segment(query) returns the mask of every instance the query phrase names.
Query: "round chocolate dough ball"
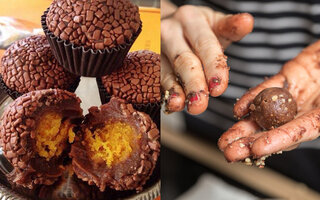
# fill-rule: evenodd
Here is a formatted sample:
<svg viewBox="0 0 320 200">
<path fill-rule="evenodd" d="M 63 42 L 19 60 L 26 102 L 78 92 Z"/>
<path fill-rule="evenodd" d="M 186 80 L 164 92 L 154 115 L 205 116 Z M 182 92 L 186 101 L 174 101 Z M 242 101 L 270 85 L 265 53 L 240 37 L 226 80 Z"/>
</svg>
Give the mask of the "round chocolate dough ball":
<svg viewBox="0 0 320 200">
<path fill-rule="evenodd" d="M 250 106 L 251 116 L 257 123 L 261 128 L 269 130 L 280 126 L 290 121 L 294 118 L 297 113 L 297 105 L 295 101 L 292 96 L 287 89 L 274 87 L 265 89 L 258 94 Z"/>
</svg>

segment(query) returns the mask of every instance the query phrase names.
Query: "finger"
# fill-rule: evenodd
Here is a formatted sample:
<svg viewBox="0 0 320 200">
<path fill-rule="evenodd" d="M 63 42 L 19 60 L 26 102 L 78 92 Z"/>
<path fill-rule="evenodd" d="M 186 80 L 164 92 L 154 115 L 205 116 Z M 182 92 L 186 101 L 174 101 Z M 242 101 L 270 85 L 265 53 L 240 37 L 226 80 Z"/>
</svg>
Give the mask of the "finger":
<svg viewBox="0 0 320 200">
<path fill-rule="evenodd" d="M 224 155 L 227 161 L 230 162 L 235 162 L 243 160 L 246 158 L 250 157 L 252 153 L 251 152 L 251 146 L 253 142 L 263 134 L 263 132 L 259 132 L 261 133 L 252 134 L 251 136 L 242 138 L 235 141 L 227 146 L 224 152 Z"/>
<path fill-rule="evenodd" d="M 226 49 L 228 45 L 232 42 L 241 40 L 242 38 L 251 32 L 252 32 L 254 24 L 254 20 L 253 16 L 247 13 L 243 13 L 232 15 L 226 15 L 220 12 L 214 11 L 211 9 L 207 7 L 200 7 L 200 8 L 203 12 L 204 13 L 211 28 L 214 32 L 218 38 L 219 41 L 223 48 Z"/>
<path fill-rule="evenodd" d="M 270 87 L 283 87 L 285 82 L 285 78 L 282 74 L 278 74 L 265 81 L 254 88 L 253 88 L 248 91 L 241 97 L 239 101 L 237 101 L 235 105 L 233 110 L 234 114 L 237 118 L 240 118 L 247 114 L 249 111 L 249 107 L 250 105 L 253 101 L 256 96 L 263 90 Z"/>
<path fill-rule="evenodd" d="M 182 29 L 180 25 L 176 22 L 172 20 L 163 20 L 161 24 L 162 36 L 162 50 L 167 56 L 171 64 L 175 73 L 180 80 L 185 92 L 187 96 L 187 106 L 189 114 L 199 114 L 206 110 L 208 103 L 208 89 L 200 60 L 198 58 L 191 50 L 184 38 Z"/>
<path fill-rule="evenodd" d="M 161 85 L 163 90 L 165 94 L 166 111 L 170 113 L 173 112 L 181 111 L 184 109 L 185 105 L 185 95 L 183 90 L 181 86 L 176 79 L 176 77 L 172 69 L 168 60 L 164 54 L 162 52 L 161 57 Z"/>
<path fill-rule="evenodd" d="M 296 144 L 307 141 L 315 139 L 319 135 L 320 121 L 320 109 L 316 109 L 297 118 L 276 129 L 271 130 L 267 132 L 264 132 L 264 135 L 255 140 L 253 144 L 251 149 L 252 153 L 255 157 L 259 157 L 277 152 L 288 148 Z"/>
<path fill-rule="evenodd" d="M 236 123 L 227 131 L 219 138 L 218 145 L 221 151 L 224 151 L 227 146 L 231 143 L 240 138 L 246 137 L 257 132 L 261 128 L 252 120 L 248 119 L 244 119 Z"/>
<path fill-rule="evenodd" d="M 188 14 L 189 17 L 184 16 L 180 16 L 179 19 L 182 25 L 184 32 L 185 36 L 197 55 L 200 59 L 203 65 L 204 70 L 209 89 L 210 95 L 213 96 L 218 96 L 222 94 L 226 89 L 228 84 L 229 72 L 229 68 L 226 62 L 226 57 L 223 53 L 221 46 L 217 38 L 213 32 L 206 19 L 199 10 L 191 9 Z"/>
<path fill-rule="evenodd" d="M 290 151 L 297 148 L 299 145 L 300 144 L 297 144 L 293 145 L 284 150 L 285 151 Z"/>
</svg>

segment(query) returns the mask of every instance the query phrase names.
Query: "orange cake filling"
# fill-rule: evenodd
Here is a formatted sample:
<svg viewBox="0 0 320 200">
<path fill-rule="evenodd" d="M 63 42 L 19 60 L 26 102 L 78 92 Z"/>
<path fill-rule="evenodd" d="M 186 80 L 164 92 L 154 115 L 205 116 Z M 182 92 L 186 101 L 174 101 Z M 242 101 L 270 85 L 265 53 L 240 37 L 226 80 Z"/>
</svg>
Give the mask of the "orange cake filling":
<svg viewBox="0 0 320 200">
<path fill-rule="evenodd" d="M 102 160 L 108 165 L 106 166 L 111 166 L 124 160 L 128 158 L 133 150 L 136 140 L 142 136 L 136 134 L 134 129 L 128 124 L 123 122 L 108 122 L 101 128 L 97 128 L 93 133 L 88 129 L 86 129 L 85 137 L 85 141 L 88 146 L 87 146 L 91 153 L 92 159 L 97 160 Z"/>
<path fill-rule="evenodd" d="M 40 118 L 40 120 L 36 128 L 36 149 L 39 155 L 40 156 L 45 158 L 48 160 L 55 156 L 59 156 L 63 151 L 66 143 L 68 140 L 71 144 L 74 140 L 75 134 L 72 129 L 73 129 L 74 125 L 70 123 L 69 119 L 62 121 L 63 118 L 61 114 L 56 112 L 51 111 L 43 114 Z"/>
</svg>

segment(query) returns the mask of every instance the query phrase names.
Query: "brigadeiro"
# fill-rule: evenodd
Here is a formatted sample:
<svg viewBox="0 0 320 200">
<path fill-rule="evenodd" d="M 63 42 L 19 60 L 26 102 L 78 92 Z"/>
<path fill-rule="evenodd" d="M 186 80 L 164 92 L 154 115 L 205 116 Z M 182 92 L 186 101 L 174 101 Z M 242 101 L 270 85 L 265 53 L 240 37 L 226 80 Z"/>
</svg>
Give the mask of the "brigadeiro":
<svg viewBox="0 0 320 200">
<path fill-rule="evenodd" d="M 80 133 L 77 133 L 75 141 L 72 145 L 70 154 L 74 171 L 78 177 L 89 184 L 95 184 L 103 192 L 107 186 L 116 190 L 134 190 L 141 191 L 143 186 L 150 177 L 154 169 L 160 152 L 159 131 L 149 116 L 145 113 L 136 111 L 131 104 L 126 104 L 125 101 L 117 98 L 112 98 L 109 103 L 99 107 L 91 107 L 82 125 Z"/>
<path fill-rule="evenodd" d="M 255 98 L 253 102 L 250 106 L 250 114 L 252 119 L 256 121 L 258 125 L 264 129 L 270 130 L 271 129 L 276 128 L 290 121 L 294 118 L 297 113 L 297 106 L 296 102 L 290 93 L 287 89 L 283 88 L 272 87 L 265 89 L 258 94 Z"/>
<path fill-rule="evenodd" d="M 14 99 L 23 94 L 31 91 L 52 88 L 58 88 L 74 92 L 79 84 L 80 77 L 72 74 L 63 68 L 57 61 L 53 55 L 46 37 L 41 35 L 35 35 L 15 42 L 6 50 L 1 60 L 0 71 L 0 88 L 3 89 Z"/>
<path fill-rule="evenodd" d="M 104 75 L 110 73 L 120 66 L 129 50 L 141 31 L 142 24 L 139 13 L 139 8 L 129 0 L 55 0 L 42 17 L 42 24 L 44 31 L 47 36 L 56 57 L 63 66 L 70 71 L 78 75 L 95 77 Z"/>
<path fill-rule="evenodd" d="M 80 100 L 75 94 L 59 89 L 48 89 L 29 92 L 19 97 L 8 106 L 1 117 L 0 136 L 0 144 L 6 158 L 13 165 L 13 171 L 6 176 L 16 184 L 25 187 L 32 188 L 36 185 L 42 184 L 49 185 L 53 184 L 62 174 L 64 170 L 63 162 L 67 155 L 68 144 L 73 142 L 75 135 L 74 130 L 75 124 L 79 123 L 82 118 L 82 110 L 80 107 Z"/>
<path fill-rule="evenodd" d="M 107 75 L 97 79 L 98 85 L 99 85 L 100 95 L 102 103 L 107 103 L 110 99 L 112 95 L 123 99 L 127 102 L 133 104 L 134 108 L 148 114 L 159 124 L 161 102 L 160 83 L 160 55 L 148 50 L 140 50 L 142 51 L 129 52 L 121 68 L 109 75 Z"/>
</svg>

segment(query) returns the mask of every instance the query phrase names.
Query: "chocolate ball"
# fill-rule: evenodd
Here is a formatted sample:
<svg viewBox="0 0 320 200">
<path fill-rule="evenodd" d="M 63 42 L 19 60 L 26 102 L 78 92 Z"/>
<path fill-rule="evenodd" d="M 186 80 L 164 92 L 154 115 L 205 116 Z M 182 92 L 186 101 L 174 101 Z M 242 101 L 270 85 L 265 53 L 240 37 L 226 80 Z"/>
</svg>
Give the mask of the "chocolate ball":
<svg viewBox="0 0 320 200">
<path fill-rule="evenodd" d="M 79 46 L 84 46 L 85 48 L 98 49 L 112 48 L 125 43 L 131 39 L 136 34 L 140 28 L 142 23 L 140 19 L 139 9 L 136 5 L 132 4 L 130 0 L 93 0 L 89 1 L 85 0 L 55 0 L 50 7 L 47 15 L 46 22 L 49 29 L 55 36 Z"/>
<path fill-rule="evenodd" d="M 265 89 L 258 94 L 255 98 L 253 102 L 250 106 L 251 113 L 250 114 L 255 121 L 256 121 L 258 125 L 264 129 L 269 130 L 280 126 L 290 121 L 294 118 L 297 113 L 297 104 L 288 90 L 283 88 L 279 88 L 273 87 L 275 88 L 269 88 Z"/>
<path fill-rule="evenodd" d="M 1 59 L 0 72 L 2 79 L 5 84 L 11 91 L 15 91 L 22 94 L 32 91 L 44 89 L 57 88 L 68 90 L 75 90 L 74 85 L 79 83 L 79 77 L 76 76 L 67 71 L 62 67 L 58 63 L 51 51 L 50 46 L 45 36 L 39 35 L 35 35 L 15 42 L 8 48 Z"/>
<path fill-rule="evenodd" d="M 140 51 L 130 52 L 127 56 L 122 67 L 117 71 L 114 72 L 110 75 L 103 76 L 101 79 L 102 84 L 109 96 L 115 96 L 124 99 L 129 103 L 138 104 L 142 104 L 155 103 L 160 102 L 161 98 L 160 89 L 160 55 L 150 51 L 144 50 Z"/>
<path fill-rule="evenodd" d="M 59 89 L 49 89 L 47 90 L 40 90 L 27 93 L 18 98 L 9 105 L 4 112 L 1 118 L 0 135 L 0 144 L 6 158 L 13 166 L 13 171 L 8 175 L 15 184 L 30 188 L 39 184 L 52 185 L 62 174 L 64 169 L 63 164 L 63 159 L 67 156 L 65 151 L 69 147 L 68 143 L 73 142 L 75 135 L 73 129 L 77 120 L 82 117 L 82 110 L 80 107 L 80 100 L 75 94 Z"/>
<path fill-rule="evenodd" d="M 155 167 L 160 152 L 159 131 L 148 115 L 144 113 L 136 111 L 131 104 L 126 104 L 124 100 L 112 98 L 110 102 L 99 107 L 93 107 L 89 109 L 89 114 L 87 114 L 74 144 L 72 144 L 70 155 L 74 171 L 81 180 L 86 181 L 90 184 L 95 184 L 103 192 L 107 186 L 116 190 L 134 190 L 141 191 L 143 186 L 150 177 Z"/>
</svg>

